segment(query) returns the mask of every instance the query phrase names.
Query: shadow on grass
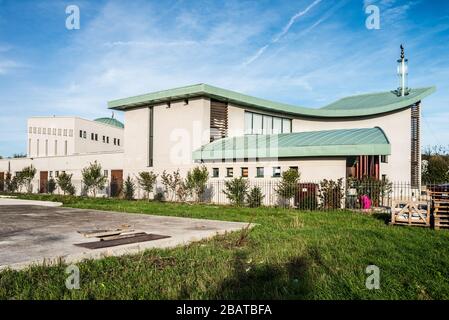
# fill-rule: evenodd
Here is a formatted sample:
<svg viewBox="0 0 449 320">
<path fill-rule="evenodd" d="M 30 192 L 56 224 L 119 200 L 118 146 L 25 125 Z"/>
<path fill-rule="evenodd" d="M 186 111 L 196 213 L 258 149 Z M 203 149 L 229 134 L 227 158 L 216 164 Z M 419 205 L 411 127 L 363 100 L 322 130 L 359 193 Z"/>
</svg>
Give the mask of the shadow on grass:
<svg viewBox="0 0 449 320">
<path fill-rule="evenodd" d="M 246 252 L 239 251 L 234 255 L 233 262 L 233 269 L 232 274 L 216 286 L 216 289 L 207 295 L 212 299 L 304 299 L 311 294 L 312 282 L 309 276 L 310 274 L 309 269 L 312 263 L 313 256 L 309 255 L 294 257 L 284 263 L 272 264 L 259 263 L 256 261 L 249 261 Z"/>
</svg>

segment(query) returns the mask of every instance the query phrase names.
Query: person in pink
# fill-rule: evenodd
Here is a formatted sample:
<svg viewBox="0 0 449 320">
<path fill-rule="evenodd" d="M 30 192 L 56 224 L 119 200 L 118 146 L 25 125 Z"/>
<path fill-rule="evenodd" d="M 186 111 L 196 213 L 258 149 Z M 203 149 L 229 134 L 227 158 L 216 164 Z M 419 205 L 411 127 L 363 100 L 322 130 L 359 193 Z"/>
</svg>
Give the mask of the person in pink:
<svg viewBox="0 0 449 320">
<path fill-rule="evenodd" d="M 371 201 L 369 197 L 367 197 L 369 196 L 365 194 L 363 195 L 362 195 L 360 200 L 361 202 L 362 209 L 370 209 L 371 207 Z"/>
</svg>

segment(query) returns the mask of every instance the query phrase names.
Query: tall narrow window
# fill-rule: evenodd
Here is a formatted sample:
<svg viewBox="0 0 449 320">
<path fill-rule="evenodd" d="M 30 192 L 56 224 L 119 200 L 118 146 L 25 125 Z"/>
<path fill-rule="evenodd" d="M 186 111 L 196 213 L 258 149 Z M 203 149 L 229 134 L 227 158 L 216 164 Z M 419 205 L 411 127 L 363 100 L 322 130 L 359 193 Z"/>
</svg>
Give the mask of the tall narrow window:
<svg viewBox="0 0 449 320">
<path fill-rule="evenodd" d="M 31 156 L 31 143 L 32 145 L 31 139 L 29 139 L 28 146 L 28 155 Z"/>
<path fill-rule="evenodd" d="M 263 122 L 263 116 L 259 114 L 253 114 L 253 134 L 262 134 Z"/>
<path fill-rule="evenodd" d="M 245 112 L 244 117 L 245 134 L 252 134 L 252 121 L 253 113 L 249 112 Z"/>
<path fill-rule="evenodd" d="M 149 130 L 148 134 L 149 138 L 148 147 L 148 166 L 151 167 L 153 166 L 153 134 L 154 116 L 153 107 L 149 107 L 149 111 L 148 114 L 149 118 L 148 120 L 149 126 Z"/>
<path fill-rule="evenodd" d="M 57 156 L 58 154 L 58 142 L 56 139 L 54 142 L 54 155 Z"/>
<path fill-rule="evenodd" d="M 36 146 L 36 156 L 39 156 L 39 139 L 37 139 Z"/>
<path fill-rule="evenodd" d="M 67 157 L 68 151 L 68 144 L 66 140 L 64 143 L 64 155 L 66 155 Z"/>
<path fill-rule="evenodd" d="M 48 156 L 48 141 L 46 138 L 45 143 L 45 156 Z"/>
<path fill-rule="evenodd" d="M 264 115 L 263 118 L 263 134 L 272 134 L 273 126 L 273 117 Z"/>
<path fill-rule="evenodd" d="M 291 120 L 289 119 L 283 119 L 282 124 L 282 133 L 290 133 L 291 131 Z"/>
<path fill-rule="evenodd" d="M 273 134 L 278 134 L 282 133 L 282 119 L 278 118 L 274 118 L 273 121 Z"/>
</svg>

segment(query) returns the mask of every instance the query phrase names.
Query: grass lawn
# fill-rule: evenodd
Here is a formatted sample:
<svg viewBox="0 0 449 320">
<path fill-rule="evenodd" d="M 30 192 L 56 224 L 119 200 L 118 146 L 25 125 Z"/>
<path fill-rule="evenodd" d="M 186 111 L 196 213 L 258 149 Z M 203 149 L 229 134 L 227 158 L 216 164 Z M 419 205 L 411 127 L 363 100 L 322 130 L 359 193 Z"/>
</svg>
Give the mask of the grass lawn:
<svg viewBox="0 0 449 320">
<path fill-rule="evenodd" d="M 0 298 L 33 299 L 378 299 L 449 299 L 449 232 L 418 228 L 387 226 L 385 216 L 370 216 L 348 212 L 308 212 L 271 208 L 255 209 L 208 205 L 197 205 L 104 199 L 84 199 L 80 198 L 32 195 L 21 197 L 47 200 L 55 198 L 63 201 L 65 206 L 163 215 L 235 221 L 253 221 L 258 224 L 243 243 L 239 244 L 240 232 L 230 234 L 187 246 L 165 250 L 150 250 L 137 255 L 101 259 L 79 263 L 81 284 L 80 290 L 69 290 L 65 288 L 65 266 L 35 267 L 22 271 L 5 271 L 0 274 Z M 367 266 L 373 264 L 380 268 L 380 290 L 368 290 L 365 286 Z"/>
</svg>

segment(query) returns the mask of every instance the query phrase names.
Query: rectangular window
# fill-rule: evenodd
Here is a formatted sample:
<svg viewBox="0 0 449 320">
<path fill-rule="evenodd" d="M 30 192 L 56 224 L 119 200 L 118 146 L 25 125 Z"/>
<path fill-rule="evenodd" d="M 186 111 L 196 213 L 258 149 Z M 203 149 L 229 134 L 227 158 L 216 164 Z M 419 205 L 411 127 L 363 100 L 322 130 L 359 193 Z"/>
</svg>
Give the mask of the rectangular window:
<svg viewBox="0 0 449 320">
<path fill-rule="evenodd" d="M 72 137 L 73 137 L 73 129 L 70 129 L 69 132 L 69 136 Z"/>
<path fill-rule="evenodd" d="M 282 133 L 291 133 L 291 120 L 289 119 L 283 119 L 282 124 Z"/>
<path fill-rule="evenodd" d="M 388 163 L 388 156 L 386 155 L 381 155 L 381 162 L 384 163 Z"/>
<path fill-rule="evenodd" d="M 55 171 L 55 176 L 58 177 L 59 175 L 59 171 Z"/>
<path fill-rule="evenodd" d="M 39 139 L 37 139 L 37 143 L 36 144 L 37 148 L 36 151 L 36 155 L 39 156 Z"/>
<path fill-rule="evenodd" d="M 41 133 L 46 134 L 46 128 L 43 128 L 43 132 Z"/>
<path fill-rule="evenodd" d="M 107 177 L 108 177 L 108 170 L 104 170 L 104 176 Z"/>
<path fill-rule="evenodd" d="M 91 133 L 91 140 L 94 140 L 95 138 L 94 133 Z"/>
<path fill-rule="evenodd" d="M 45 156 L 48 156 L 48 140 L 45 140 Z"/>
<path fill-rule="evenodd" d="M 81 129 L 79 132 L 79 137 L 82 138 L 83 136 L 83 132 Z"/>
<path fill-rule="evenodd" d="M 226 171 L 227 175 L 225 176 L 229 177 L 233 177 L 233 168 L 226 168 Z"/>
<path fill-rule="evenodd" d="M 212 177 L 214 178 L 218 178 L 219 176 L 219 168 L 213 168 L 212 171 Z"/>
<path fill-rule="evenodd" d="M 32 145 L 31 139 L 29 139 L 28 144 L 28 155 L 31 156 L 31 143 Z"/>
<path fill-rule="evenodd" d="M 116 138 L 113 139 L 113 144 L 116 145 Z"/>
<path fill-rule="evenodd" d="M 272 134 L 273 128 L 273 117 L 264 115 L 263 118 L 263 134 Z"/>
<path fill-rule="evenodd" d="M 241 170 L 241 176 L 244 177 L 248 177 L 248 167 L 242 167 Z"/>
<path fill-rule="evenodd" d="M 273 134 L 278 134 L 282 133 L 282 119 L 278 118 L 274 117 L 276 118 L 273 118 Z"/>
<path fill-rule="evenodd" d="M 87 134 L 86 131 L 83 131 L 83 138 L 86 139 L 87 138 Z"/>
<path fill-rule="evenodd" d="M 38 130 L 38 134 L 41 134 L 41 128 L 39 126 Z"/>
<path fill-rule="evenodd" d="M 33 133 L 36 134 L 36 127 L 33 127 Z"/>
<path fill-rule="evenodd" d="M 53 135 L 56 135 L 56 128 L 53 128 L 52 132 L 53 130 Z"/>
<path fill-rule="evenodd" d="M 67 157 L 68 151 L 68 144 L 66 140 L 64 143 L 64 153 Z"/>
<path fill-rule="evenodd" d="M 63 135 L 66 136 L 67 136 L 67 129 L 64 129 L 63 131 Z"/>
<path fill-rule="evenodd" d="M 109 137 L 106 137 L 106 143 L 110 144 L 109 143 Z"/>
<path fill-rule="evenodd" d="M 117 139 L 117 145 L 120 146 L 120 139 Z"/>
<path fill-rule="evenodd" d="M 49 177 L 52 178 L 53 176 L 53 172 L 51 171 L 49 171 Z"/>
<path fill-rule="evenodd" d="M 104 136 L 102 136 L 103 143 L 107 142 L 106 141 L 106 137 Z"/>
<path fill-rule="evenodd" d="M 264 177 L 264 167 L 257 167 L 256 176 L 256 177 L 260 178 Z"/>
<path fill-rule="evenodd" d="M 255 134 L 261 134 L 263 133 L 262 129 L 263 125 L 263 116 L 259 114 L 253 114 L 253 122 L 252 133 Z"/>
<path fill-rule="evenodd" d="M 98 134 L 95 134 L 95 141 L 98 141 Z"/>
<path fill-rule="evenodd" d="M 29 127 L 29 133 L 32 133 L 32 127 Z"/>
<path fill-rule="evenodd" d="M 290 169 L 295 171 L 298 172 L 298 167 L 296 166 L 291 166 Z"/>
<path fill-rule="evenodd" d="M 57 156 L 58 152 L 58 143 L 56 139 L 54 142 L 54 155 Z"/>
<path fill-rule="evenodd" d="M 281 167 L 273 167 L 273 177 L 280 177 L 281 175 Z"/>
<path fill-rule="evenodd" d="M 245 112 L 244 117 L 245 134 L 252 134 L 252 119 L 253 113 L 249 112 Z"/>
<path fill-rule="evenodd" d="M 58 136 L 61 136 L 62 132 L 62 129 L 58 129 Z"/>
</svg>

